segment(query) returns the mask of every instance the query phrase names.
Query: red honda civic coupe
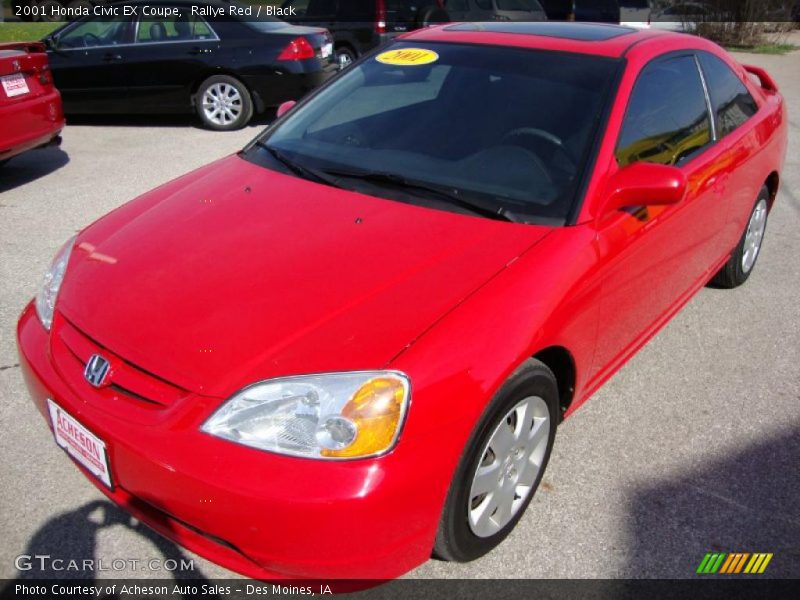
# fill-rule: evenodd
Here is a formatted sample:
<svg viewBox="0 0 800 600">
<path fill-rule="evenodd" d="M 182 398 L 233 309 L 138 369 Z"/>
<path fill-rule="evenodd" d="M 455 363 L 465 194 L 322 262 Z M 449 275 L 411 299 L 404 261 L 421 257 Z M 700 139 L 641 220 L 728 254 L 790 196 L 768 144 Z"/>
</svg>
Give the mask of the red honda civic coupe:
<svg viewBox="0 0 800 600">
<path fill-rule="evenodd" d="M 401 37 L 356 63 L 283 114 L 244 150 L 172 181 L 119 208 L 88 227 L 59 251 L 35 300 L 24 311 L 17 327 L 21 362 L 31 394 L 59 444 L 104 494 L 163 535 L 222 565 L 254 578 L 390 578 L 434 556 L 456 561 L 475 559 L 499 544 L 520 520 L 544 473 L 559 422 L 574 411 L 708 282 L 731 289 L 745 282 L 755 266 L 788 145 L 785 103 L 767 72 L 738 64 L 718 46 L 697 37 L 606 25 L 542 23 L 472 23 L 436 26 Z"/>
<path fill-rule="evenodd" d="M 65 124 L 60 94 L 54 86 L 44 45 L 38 42 L 28 43 L 0 43 L 0 166 L 12 157 L 30 149 L 60 142 L 60 133 Z"/>
</svg>

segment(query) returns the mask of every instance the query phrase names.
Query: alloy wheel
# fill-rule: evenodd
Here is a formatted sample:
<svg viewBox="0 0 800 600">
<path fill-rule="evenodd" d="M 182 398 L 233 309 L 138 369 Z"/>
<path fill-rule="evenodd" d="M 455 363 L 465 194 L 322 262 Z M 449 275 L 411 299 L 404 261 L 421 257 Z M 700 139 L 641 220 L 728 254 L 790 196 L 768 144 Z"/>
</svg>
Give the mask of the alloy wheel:
<svg viewBox="0 0 800 600">
<path fill-rule="evenodd" d="M 747 274 L 752 268 L 759 253 L 765 230 L 767 215 L 767 204 L 766 200 L 762 198 L 757 204 L 752 213 L 746 231 L 742 255 L 742 271 Z"/>
<path fill-rule="evenodd" d="M 211 122 L 223 126 L 228 126 L 239 118 L 243 110 L 243 105 L 241 93 L 235 86 L 227 83 L 215 83 L 207 88 L 203 95 L 202 102 L 202 106 L 205 116 Z"/>
<path fill-rule="evenodd" d="M 481 455 L 481 459 L 473 475 L 468 501 L 468 520 L 472 532 L 479 537 L 488 537 L 497 533 L 513 519 L 531 493 L 541 470 L 547 447 L 551 424 L 547 403 L 539 396 L 530 396 L 517 403 L 500 421 L 492 434 Z"/>
</svg>

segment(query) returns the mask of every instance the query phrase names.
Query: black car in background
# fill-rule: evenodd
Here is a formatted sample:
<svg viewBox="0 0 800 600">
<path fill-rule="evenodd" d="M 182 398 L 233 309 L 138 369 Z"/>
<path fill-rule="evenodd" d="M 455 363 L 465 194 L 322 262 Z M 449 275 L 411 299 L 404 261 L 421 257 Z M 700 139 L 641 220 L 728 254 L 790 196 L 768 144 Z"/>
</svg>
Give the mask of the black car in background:
<svg viewBox="0 0 800 600">
<path fill-rule="evenodd" d="M 284 18 L 293 24 L 323 27 L 331 31 L 334 39 L 335 51 L 342 67 L 345 67 L 362 54 L 378 46 L 399 34 L 437 23 L 450 21 L 447 11 L 442 6 L 442 0 L 285 0 L 281 8 L 294 8 L 294 16 Z"/>
<path fill-rule="evenodd" d="M 563 20 L 589 22 L 599 22 L 620 23 L 620 6 L 617 0 L 540 0 L 549 20 Z"/>
<path fill-rule="evenodd" d="M 249 22 L 228 16 L 208 20 L 190 13 L 188 1 L 143 0 L 132 4 L 174 8 L 173 14 L 156 17 L 85 17 L 61 27 L 45 38 L 55 83 L 61 92 L 66 113 L 100 114 L 171 113 L 195 111 L 207 127 L 218 130 L 231 130 L 244 126 L 254 114 L 291 99 L 295 100 L 323 82 L 338 70 L 331 35 L 323 28 L 293 26 L 277 19 Z M 227 3 L 195 1 L 190 4 L 226 7 Z"/>
<path fill-rule="evenodd" d="M 444 7 L 453 21 L 542 21 L 547 19 L 544 9 L 537 0 L 444 0 Z"/>
</svg>

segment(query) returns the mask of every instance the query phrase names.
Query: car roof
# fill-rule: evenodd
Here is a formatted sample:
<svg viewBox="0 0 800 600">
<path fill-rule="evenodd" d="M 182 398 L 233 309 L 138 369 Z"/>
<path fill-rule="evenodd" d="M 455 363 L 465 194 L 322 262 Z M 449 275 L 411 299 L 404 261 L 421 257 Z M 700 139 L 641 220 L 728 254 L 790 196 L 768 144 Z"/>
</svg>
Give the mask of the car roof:
<svg viewBox="0 0 800 600">
<path fill-rule="evenodd" d="M 483 23 L 469 22 L 465 23 L 450 23 L 418 30 L 401 36 L 402 40 L 455 42 L 474 43 L 573 52 L 618 58 L 622 56 L 633 46 L 651 40 L 662 42 L 688 39 L 685 34 L 653 29 L 639 29 L 611 24 L 564 22 L 489 22 Z"/>
</svg>

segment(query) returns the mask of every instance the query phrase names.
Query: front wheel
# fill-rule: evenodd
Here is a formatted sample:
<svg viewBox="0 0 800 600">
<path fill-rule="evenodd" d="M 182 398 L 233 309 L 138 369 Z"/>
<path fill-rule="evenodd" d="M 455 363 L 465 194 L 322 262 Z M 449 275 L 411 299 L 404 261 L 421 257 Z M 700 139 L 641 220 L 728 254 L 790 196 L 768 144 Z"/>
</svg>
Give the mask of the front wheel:
<svg viewBox="0 0 800 600">
<path fill-rule="evenodd" d="M 712 286 L 729 289 L 742 285 L 749 277 L 754 267 L 761 248 L 767 224 L 769 191 L 764 185 L 761 189 L 750 215 L 747 226 L 727 263 L 723 266 L 710 282 Z"/>
<path fill-rule="evenodd" d="M 198 115 L 206 127 L 220 131 L 228 131 L 238 129 L 245 126 L 250 120 L 253 114 L 253 102 L 247 87 L 240 81 L 232 77 L 224 75 L 218 75 L 207 78 L 200 86 L 195 96 L 195 104 Z"/>
<path fill-rule="evenodd" d="M 478 558 L 493 549 L 511 532 L 530 502 L 543 476 L 554 443 L 558 409 L 558 393 L 556 380 L 551 370 L 541 362 L 533 359 L 523 364 L 502 387 L 480 420 L 462 457 L 445 504 L 434 547 L 434 555 L 445 560 L 464 562 Z"/>
</svg>

